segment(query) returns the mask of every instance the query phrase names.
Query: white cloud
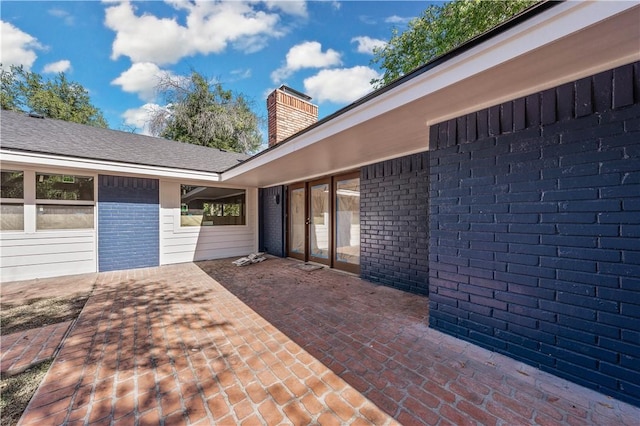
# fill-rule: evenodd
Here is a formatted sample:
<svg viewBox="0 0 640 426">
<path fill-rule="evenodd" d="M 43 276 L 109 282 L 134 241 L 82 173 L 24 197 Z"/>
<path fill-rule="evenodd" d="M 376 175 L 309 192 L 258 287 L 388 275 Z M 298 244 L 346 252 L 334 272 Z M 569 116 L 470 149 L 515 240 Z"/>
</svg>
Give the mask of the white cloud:
<svg viewBox="0 0 640 426">
<path fill-rule="evenodd" d="M 300 44 L 293 46 L 286 55 L 286 62 L 284 66 L 272 72 L 271 76 L 272 80 L 276 83 L 280 82 L 292 75 L 294 72 L 304 68 L 325 68 L 342 64 L 340 53 L 332 49 L 322 52 L 322 45 L 316 41 L 307 41 Z"/>
<path fill-rule="evenodd" d="M 367 25 L 375 25 L 378 23 L 377 20 L 370 16 L 366 15 L 360 15 L 359 18 L 359 20 L 363 23 Z"/>
<path fill-rule="evenodd" d="M 154 103 L 147 103 L 138 108 L 128 109 L 121 115 L 123 119 L 124 124 L 135 128 L 137 133 L 148 135 L 150 135 L 149 126 L 149 122 L 153 114 L 159 110 L 166 108 Z"/>
<path fill-rule="evenodd" d="M 62 60 L 47 64 L 44 66 L 43 73 L 54 73 L 67 72 L 71 70 L 71 62 L 68 60 Z"/>
<path fill-rule="evenodd" d="M 397 24 L 404 25 L 408 24 L 414 17 L 401 17 L 397 15 L 393 15 L 393 16 L 388 17 L 385 19 L 385 23 Z"/>
<path fill-rule="evenodd" d="M 351 41 L 352 43 L 356 42 L 358 44 L 357 49 L 358 53 L 371 54 L 371 56 L 374 52 L 374 48 L 381 48 L 386 46 L 387 42 L 383 40 L 377 39 L 372 38 L 367 36 L 360 36 L 358 37 L 354 37 Z"/>
<path fill-rule="evenodd" d="M 125 71 L 118 77 L 111 82 L 111 84 L 121 86 L 122 90 L 129 93 L 137 93 L 141 100 L 148 101 L 153 101 L 156 97 L 156 87 L 162 79 L 171 78 L 180 79 L 169 71 L 162 70 L 155 64 L 147 62 L 133 64 L 129 69 Z"/>
<path fill-rule="evenodd" d="M 288 0 L 290 1 L 274 0 L 266 0 L 265 3 L 269 10 L 278 9 L 287 14 L 297 16 L 304 17 L 308 16 L 306 1 Z"/>
<path fill-rule="evenodd" d="M 48 13 L 53 16 L 63 19 L 65 25 L 69 26 L 73 26 L 75 23 L 75 18 L 68 12 L 62 9 L 56 8 L 54 8 L 49 10 L 48 9 Z"/>
<path fill-rule="evenodd" d="M 369 81 L 382 77 L 374 70 L 365 66 L 358 66 L 350 68 L 323 70 L 314 76 L 304 80 L 305 93 L 312 97 L 319 102 L 348 103 L 352 102 L 372 91 L 372 87 Z"/>
<path fill-rule="evenodd" d="M 11 65 L 22 65 L 29 71 L 37 57 L 36 50 L 44 50 L 45 48 L 36 38 L 22 31 L 10 23 L 4 21 L 0 21 L 0 62 L 3 66 L 7 67 Z"/>
<path fill-rule="evenodd" d="M 233 70 L 229 73 L 232 75 L 232 81 L 237 81 L 247 79 L 251 77 L 252 75 L 252 71 L 251 67 L 246 69 L 239 69 Z"/>
<path fill-rule="evenodd" d="M 105 25 L 116 33 L 112 48 L 112 59 L 117 59 L 121 56 L 127 56 L 134 62 L 152 62 L 160 65 L 176 63 L 182 58 L 188 56 L 221 52 L 231 43 L 235 47 L 249 52 L 258 50 L 264 47 L 268 38 L 281 36 L 285 33 L 278 25 L 279 15 L 259 10 L 249 3 L 232 1 L 220 2 L 187 2 L 177 0 L 167 2 L 177 10 L 186 10 L 185 25 L 181 25 L 176 18 L 159 18 L 150 14 L 137 15 L 135 7 L 127 1 L 107 7 L 106 12 Z M 293 6 L 281 6 L 280 10 L 284 7 L 294 10 Z"/>
</svg>

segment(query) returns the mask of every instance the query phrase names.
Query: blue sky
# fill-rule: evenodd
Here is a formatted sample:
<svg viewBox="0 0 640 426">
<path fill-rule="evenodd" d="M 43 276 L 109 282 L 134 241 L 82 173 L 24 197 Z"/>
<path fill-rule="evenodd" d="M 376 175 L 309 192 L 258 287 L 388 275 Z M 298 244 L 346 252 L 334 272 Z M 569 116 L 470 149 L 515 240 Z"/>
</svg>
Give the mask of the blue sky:
<svg viewBox="0 0 640 426">
<path fill-rule="evenodd" d="M 381 71 L 371 64 L 373 46 L 389 40 L 393 27 L 404 30 L 409 19 L 417 16 L 431 3 L 424 1 L 216 1 L 189 2 L 168 0 L 140 2 L 114 1 L 3 1 L 1 12 L 2 65 L 18 64 L 47 76 L 63 70 L 70 79 L 83 85 L 90 93 L 93 104 L 102 110 L 112 129 L 126 129 L 134 126 L 143 133 L 148 108 L 163 107 L 154 90 L 159 74 L 179 78 L 193 69 L 222 83 L 224 87 L 243 94 L 252 101 L 255 113 L 266 118 L 265 100 L 268 93 L 283 84 L 308 94 L 318 106 L 321 119 L 371 91 L 369 81 Z"/>
</svg>

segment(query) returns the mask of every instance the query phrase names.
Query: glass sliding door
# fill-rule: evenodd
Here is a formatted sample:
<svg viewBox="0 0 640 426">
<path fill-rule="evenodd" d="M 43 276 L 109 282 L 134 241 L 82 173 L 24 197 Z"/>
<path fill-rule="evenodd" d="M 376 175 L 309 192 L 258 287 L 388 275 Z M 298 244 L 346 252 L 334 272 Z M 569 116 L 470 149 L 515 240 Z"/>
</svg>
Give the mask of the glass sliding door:
<svg viewBox="0 0 640 426">
<path fill-rule="evenodd" d="M 347 175 L 339 176 L 334 179 L 335 207 L 335 250 L 334 267 L 355 273 L 359 273 L 360 265 L 360 185 L 359 172 Z"/>
<path fill-rule="evenodd" d="M 307 222 L 306 209 L 306 192 L 304 184 L 298 184 L 289 186 L 289 210 L 288 249 L 288 255 L 301 260 L 306 261 L 306 226 Z"/>
<path fill-rule="evenodd" d="M 330 264 L 331 230 L 332 228 L 330 214 L 331 210 L 330 206 L 331 200 L 330 194 L 331 184 L 329 179 L 319 180 L 309 183 L 309 260 L 321 263 Z"/>
</svg>

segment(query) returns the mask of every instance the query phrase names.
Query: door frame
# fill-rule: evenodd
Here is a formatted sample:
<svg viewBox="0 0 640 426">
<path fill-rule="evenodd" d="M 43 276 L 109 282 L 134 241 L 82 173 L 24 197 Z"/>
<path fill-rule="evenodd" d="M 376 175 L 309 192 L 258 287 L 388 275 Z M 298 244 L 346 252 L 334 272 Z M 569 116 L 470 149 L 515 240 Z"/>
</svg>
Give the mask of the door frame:
<svg viewBox="0 0 640 426">
<path fill-rule="evenodd" d="M 332 268 L 356 274 L 360 274 L 360 264 L 351 264 L 337 260 L 336 215 L 336 198 L 337 182 L 343 180 L 348 179 L 359 178 L 360 174 L 359 170 L 315 179 L 310 181 L 298 182 L 287 185 L 287 198 L 285 218 L 286 228 L 286 256 L 306 262 L 310 261 L 316 263 L 323 264 Z M 311 208 L 310 203 L 311 195 L 310 188 L 315 185 L 324 183 L 328 184 L 329 191 L 328 202 L 329 215 L 328 216 L 330 231 L 328 236 L 329 240 L 329 255 L 327 259 L 315 257 L 311 255 L 310 244 L 310 213 Z M 304 253 L 297 253 L 290 250 L 292 238 L 291 221 L 291 212 L 292 192 L 300 189 L 304 189 L 304 215 L 305 219 L 304 236 Z"/>
<path fill-rule="evenodd" d="M 332 237 L 333 241 L 332 250 L 332 266 L 333 268 L 360 275 L 360 263 L 355 264 L 339 261 L 337 255 L 338 255 L 337 248 L 337 210 L 336 212 L 337 204 L 336 200 L 337 192 L 337 184 L 339 181 L 357 178 L 360 179 L 360 172 L 356 171 L 333 176 L 332 177 L 332 193 L 333 202 L 332 200 L 333 208 L 331 217 L 332 225 Z"/>
<path fill-rule="evenodd" d="M 288 184 L 287 191 L 286 216 L 286 255 L 293 258 L 307 262 L 308 231 L 307 230 L 308 207 L 307 206 L 308 202 L 307 187 L 306 183 L 301 182 L 289 185 Z M 304 253 L 298 253 L 291 251 L 291 243 L 292 233 L 291 224 L 292 226 L 291 217 L 292 192 L 303 188 L 304 192 L 304 216 L 305 220 L 304 241 Z"/>
<path fill-rule="evenodd" d="M 308 261 L 327 265 L 327 266 L 332 267 L 333 247 L 333 208 L 332 192 L 333 184 L 331 176 L 308 182 L 306 195 L 307 203 L 307 217 L 305 231 L 307 239 L 306 252 Z M 328 215 L 327 219 L 329 222 L 327 225 L 328 229 L 327 254 L 327 258 L 312 256 L 310 232 L 312 223 L 311 210 L 311 189 L 313 186 L 326 184 L 328 189 L 328 194 L 327 198 L 328 204 Z"/>
</svg>

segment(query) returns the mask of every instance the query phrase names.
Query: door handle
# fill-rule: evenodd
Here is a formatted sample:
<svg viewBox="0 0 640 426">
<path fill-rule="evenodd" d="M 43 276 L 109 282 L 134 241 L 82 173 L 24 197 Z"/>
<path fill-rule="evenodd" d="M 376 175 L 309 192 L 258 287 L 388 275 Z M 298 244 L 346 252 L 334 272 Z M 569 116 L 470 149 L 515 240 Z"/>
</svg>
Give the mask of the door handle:
<svg viewBox="0 0 640 426">
<path fill-rule="evenodd" d="M 310 218 L 306 218 L 305 224 L 308 225 L 310 224 Z"/>
</svg>

